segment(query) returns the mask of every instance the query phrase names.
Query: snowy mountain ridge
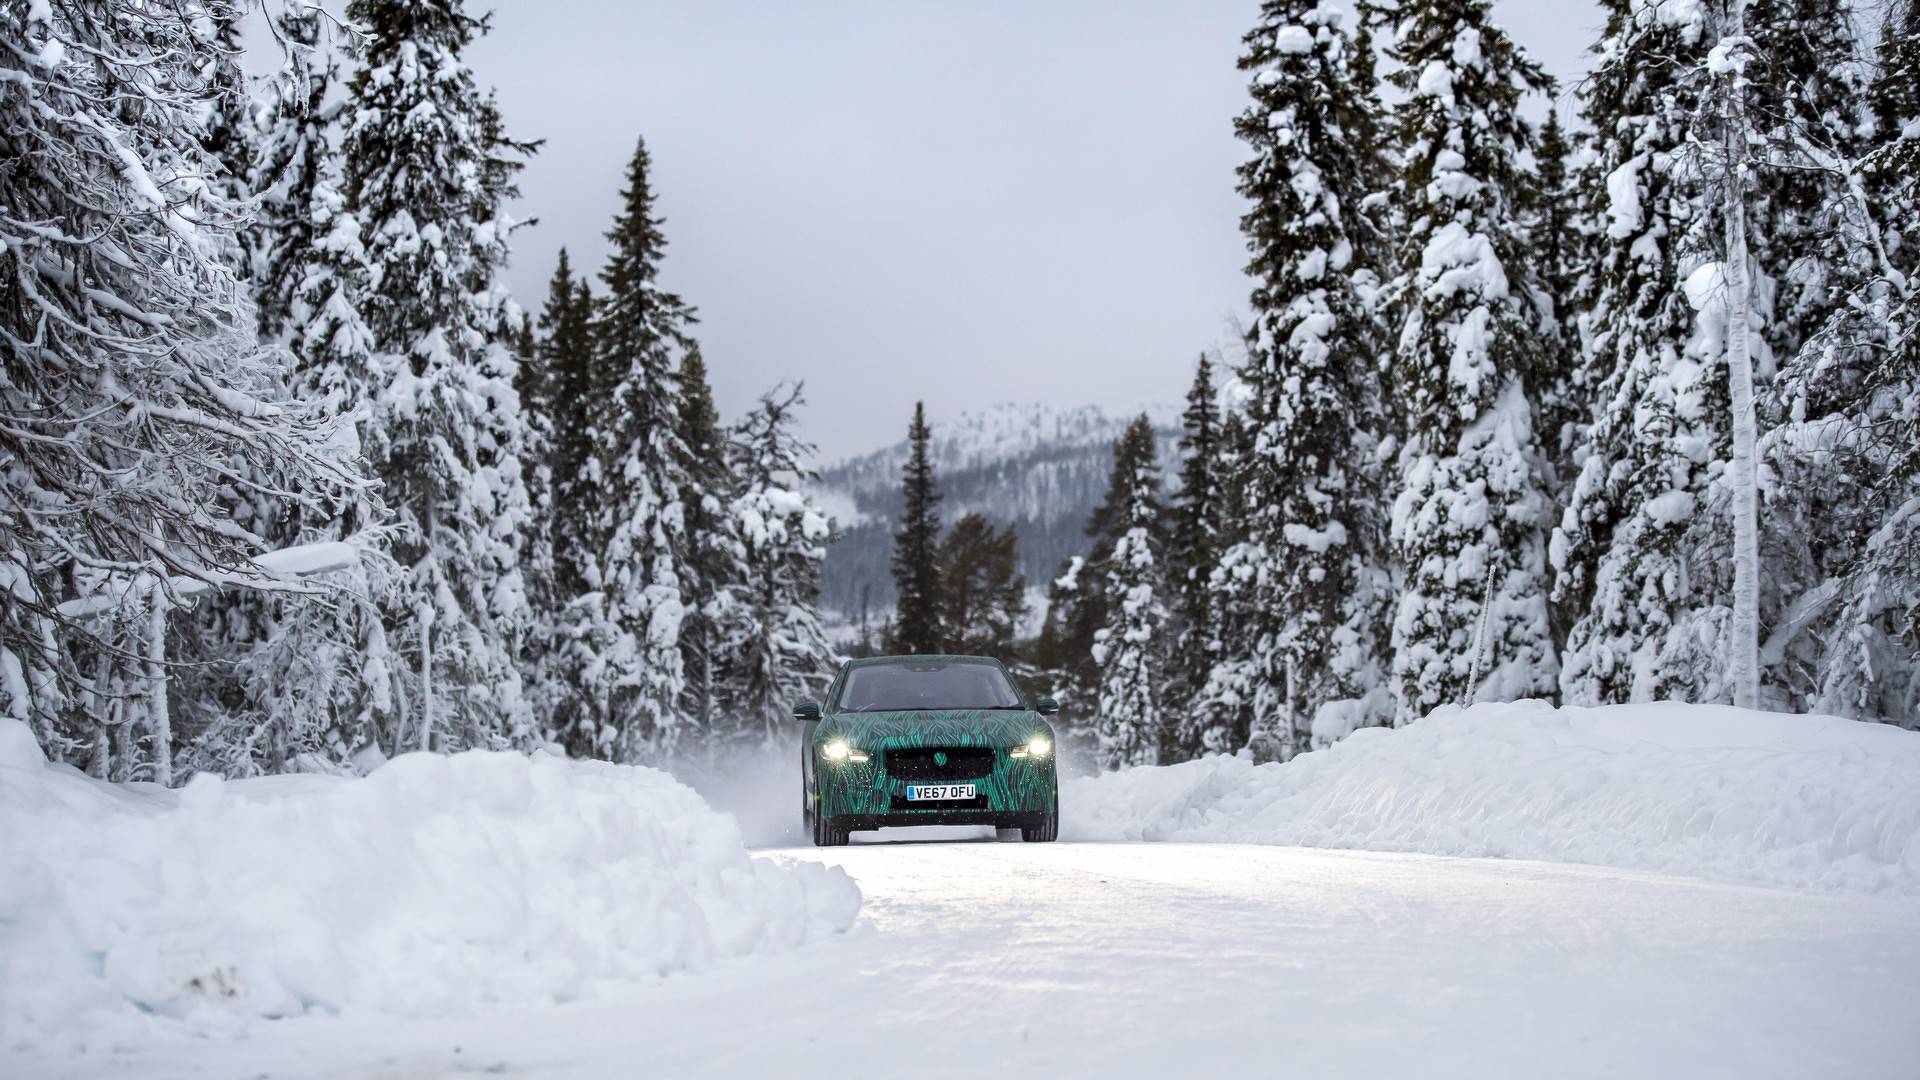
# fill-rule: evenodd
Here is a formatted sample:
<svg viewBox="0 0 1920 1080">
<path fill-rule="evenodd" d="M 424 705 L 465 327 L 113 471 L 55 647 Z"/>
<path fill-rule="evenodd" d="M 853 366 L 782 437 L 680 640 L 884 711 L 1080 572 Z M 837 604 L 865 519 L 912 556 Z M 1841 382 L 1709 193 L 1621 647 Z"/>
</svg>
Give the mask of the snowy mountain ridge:
<svg viewBox="0 0 1920 1080">
<path fill-rule="evenodd" d="M 1013 525 L 1019 535 L 1021 572 L 1041 591 L 1064 558 L 1084 548 L 1084 523 L 1105 492 L 1114 444 L 1129 423 L 1144 412 L 1156 428 L 1163 465 L 1176 454 L 1180 427 L 1178 406 L 1159 404 L 1124 413 L 1093 405 L 1065 407 L 1044 403 L 1005 403 L 933 424 L 931 450 L 942 501 L 939 509 L 946 524 L 977 511 L 998 526 Z M 901 472 L 909 451 L 904 436 L 895 443 L 824 468 L 812 494 L 834 519 L 840 536 L 829 548 L 823 569 L 822 604 L 857 620 L 863 605 L 875 623 L 892 607 L 894 592 L 889 570 L 893 524 L 899 509 Z"/>
</svg>

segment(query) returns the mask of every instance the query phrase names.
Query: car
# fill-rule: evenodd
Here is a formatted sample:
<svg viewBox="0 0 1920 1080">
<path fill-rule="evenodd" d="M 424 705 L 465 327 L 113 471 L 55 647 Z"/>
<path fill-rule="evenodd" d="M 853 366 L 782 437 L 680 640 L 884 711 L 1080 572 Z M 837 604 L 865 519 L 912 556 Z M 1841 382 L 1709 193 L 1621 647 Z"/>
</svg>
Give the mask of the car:
<svg viewBox="0 0 1920 1080">
<path fill-rule="evenodd" d="M 1045 718 L 1058 710 L 1051 697 L 1029 697 L 1000 660 L 981 656 L 915 655 L 855 659 L 841 666 L 823 701 L 805 700 L 794 705 L 793 716 L 807 725 L 801 751 L 804 825 L 817 846 L 844 846 L 851 832 L 901 826 L 981 824 L 1019 833 L 1026 842 L 1051 842 L 1058 834 L 1059 810 L 1054 731 Z"/>
</svg>

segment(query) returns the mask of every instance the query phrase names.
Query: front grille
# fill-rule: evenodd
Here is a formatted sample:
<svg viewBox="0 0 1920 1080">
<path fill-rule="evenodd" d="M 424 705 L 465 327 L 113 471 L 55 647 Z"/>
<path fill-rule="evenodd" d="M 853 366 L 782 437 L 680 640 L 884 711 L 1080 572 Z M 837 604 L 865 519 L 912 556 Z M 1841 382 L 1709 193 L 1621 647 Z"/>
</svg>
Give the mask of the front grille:
<svg viewBox="0 0 1920 1080">
<path fill-rule="evenodd" d="M 997 752 L 990 748 L 973 747 L 951 748 L 914 747 L 889 749 L 884 752 L 883 767 L 891 778 L 907 781 L 951 782 L 978 779 L 992 774 Z"/>
</svg>

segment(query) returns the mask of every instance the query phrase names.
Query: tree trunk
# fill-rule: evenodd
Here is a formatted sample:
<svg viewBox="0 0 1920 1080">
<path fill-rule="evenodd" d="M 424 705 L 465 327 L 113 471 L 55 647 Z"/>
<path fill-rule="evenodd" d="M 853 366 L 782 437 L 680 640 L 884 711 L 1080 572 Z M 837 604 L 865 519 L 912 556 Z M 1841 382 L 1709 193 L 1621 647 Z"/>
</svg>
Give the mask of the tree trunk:
<svg viewBox="0 0 1920 1080">
<path fill-rule="evenodd" d="M 1733 546 L 1733 614 L 1728 645 L 1729 678 L 1734 705 L 1745 708 L 1758 708 L 1759 652 L 1756 444 L 1757 440 L 1750 334 L 1750 288 L 1743 188 L 1748 134 L 1744 106 L 1744 66 L 1736 64 L 1729 79 L 1725 141 L 1725 221 L 1728 251 L 1723 274 L 1727 291 L 1727 356 L 1732 412 L 1732 451 L 1728 477 L 1732 487 Z M 1744 0 L 1731 0 L 1727 38 L 1736 38 L 1744 34 Z"/>
<path fill-rule="evenodd" d="M 167 601 L 162 580 L 156 576 L 149 593 L 146 651 L 147 705 L 149 732 L 154 760 L 154 780 L 165 787 L 172 787 L 171 733 L 166 664 Z"/>
</svg>

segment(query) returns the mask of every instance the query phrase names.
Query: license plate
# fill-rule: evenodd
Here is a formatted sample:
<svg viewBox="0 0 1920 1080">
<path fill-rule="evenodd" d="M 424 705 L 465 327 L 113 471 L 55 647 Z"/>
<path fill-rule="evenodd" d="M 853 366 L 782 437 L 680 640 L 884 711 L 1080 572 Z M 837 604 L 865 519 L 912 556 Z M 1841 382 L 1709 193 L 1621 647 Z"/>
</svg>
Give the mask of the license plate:
<svg viewBox="0 0 1920 1080">
<path fill-rule="evenodd" d="M 908 801 L 970 800 L 976 798 L 976 786 L 972 784 L 911 784 L 907 786 Z"/>
</svg>

